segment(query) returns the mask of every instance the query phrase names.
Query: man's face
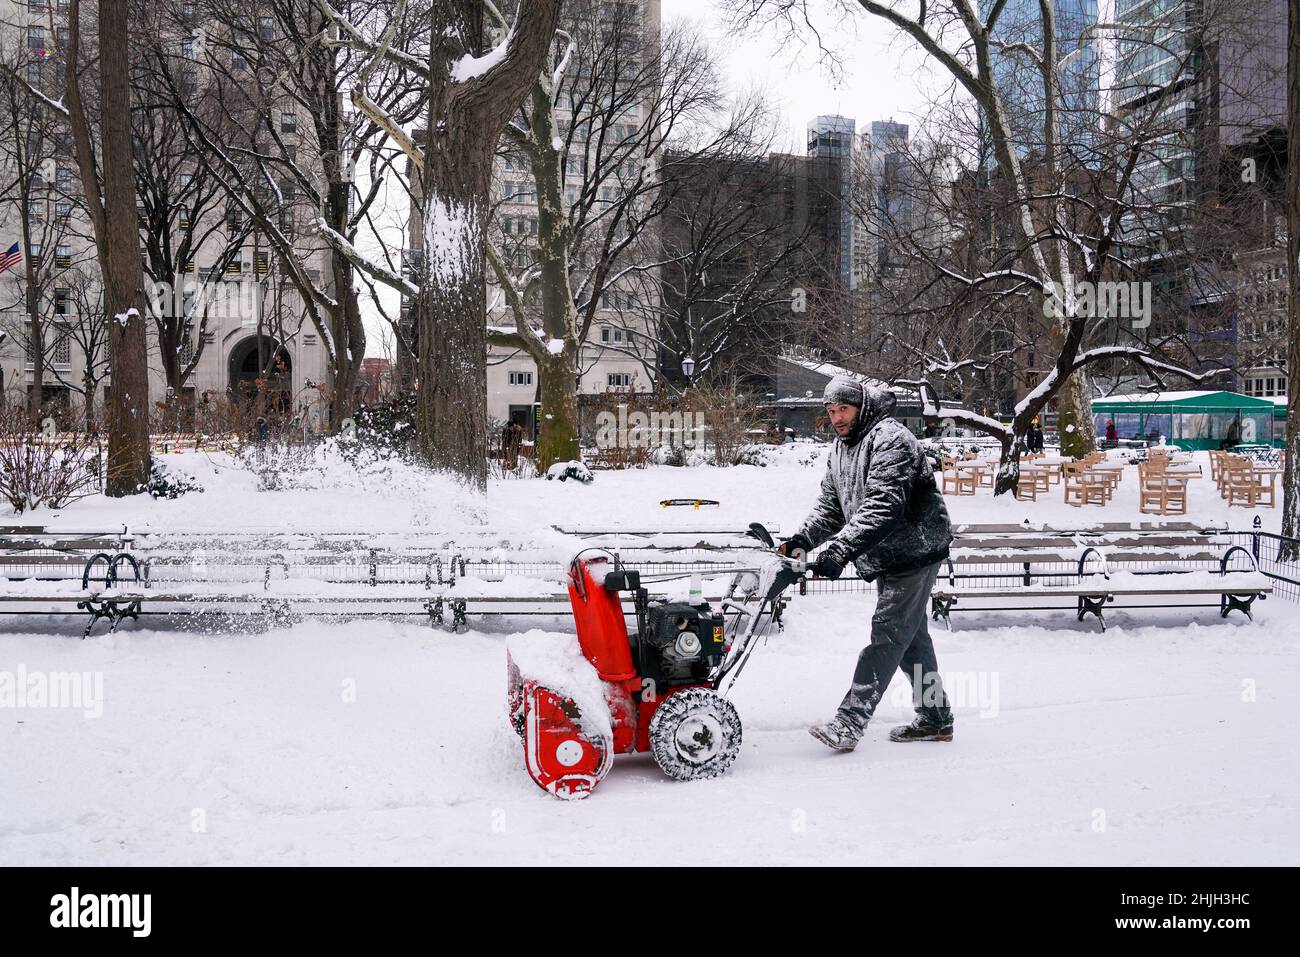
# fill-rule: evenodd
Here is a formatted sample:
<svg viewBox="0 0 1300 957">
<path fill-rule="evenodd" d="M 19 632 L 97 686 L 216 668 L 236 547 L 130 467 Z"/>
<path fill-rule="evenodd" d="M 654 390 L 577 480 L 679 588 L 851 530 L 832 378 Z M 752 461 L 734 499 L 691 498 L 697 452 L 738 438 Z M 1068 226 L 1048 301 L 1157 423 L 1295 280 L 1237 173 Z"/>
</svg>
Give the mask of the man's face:
<svg viewBox="0 0 1300 957">
<path fill-rule="evenodd" d="M 859 407 L 846 404 L 832 404 L 827 406 L 827 410 L 832 427 L 838 436 L 844 436 L 849 432 L 859 412 Z"/>
</svg>

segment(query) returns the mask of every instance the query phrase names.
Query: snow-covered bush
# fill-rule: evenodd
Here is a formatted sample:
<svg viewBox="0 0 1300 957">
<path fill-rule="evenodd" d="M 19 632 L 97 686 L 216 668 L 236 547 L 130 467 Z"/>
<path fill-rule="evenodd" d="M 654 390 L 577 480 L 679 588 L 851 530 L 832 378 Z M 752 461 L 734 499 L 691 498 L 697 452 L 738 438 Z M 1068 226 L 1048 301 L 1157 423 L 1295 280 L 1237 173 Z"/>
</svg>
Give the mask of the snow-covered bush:
<svg viewBox="0 0 1300 957">
<path fill-rule="evenodd" d="M 153 498 L 176 499 L 189 492 L 203 492 L 203 488 L 193 476 L 179 472 L 174 472 L 162 463 L 155 455 L 151 460 L 150 477 L 145 489 Z"/>
<path fill-rule="evenodd" d="M 594 474 L 581 462 L 577 461 L 556 462 L 547 470 L 546 477 L 549 481 L 557 478 L 562 482 L 571 478 L 583 484 L 591 484 L 594 480 Z"/>
<path fill-rule="evenodd" d="M 409 461 L 413 451 L 416 432 L 415 423 L 415 393 L 405 393 L 379 405 L 360 408 L 340 430 L 336 443 L 338 453 L 355 465 L 363 460 L 370 461 L 382 460 L 394 456 Z"/>
</svg>

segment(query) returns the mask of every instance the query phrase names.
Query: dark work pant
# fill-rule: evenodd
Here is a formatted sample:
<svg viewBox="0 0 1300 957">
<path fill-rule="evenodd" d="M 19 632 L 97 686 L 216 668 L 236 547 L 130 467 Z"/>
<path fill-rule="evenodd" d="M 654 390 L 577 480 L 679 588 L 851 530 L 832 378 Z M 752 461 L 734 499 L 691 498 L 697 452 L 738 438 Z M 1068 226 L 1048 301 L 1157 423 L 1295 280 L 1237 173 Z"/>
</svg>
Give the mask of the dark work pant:
<svg viewBox="0 0 1300 957">
<path fill-rule="evenodd" d="M 856 731 L 863 731 L 889 684 L 895 670 L 902 670 L 913 687 L 913 700 L 918 714 L 931 723 L 942 727 L 954 723 L 949 701 L 942 688 L 934 649 L 928 630 L 928 603 L 941 563 L 898 575 L 885 575 L 877 579 L 878 600 L 872 623 L 870 643 L 860 654 L 851 685 L 837 714 Z"/>
</svg>

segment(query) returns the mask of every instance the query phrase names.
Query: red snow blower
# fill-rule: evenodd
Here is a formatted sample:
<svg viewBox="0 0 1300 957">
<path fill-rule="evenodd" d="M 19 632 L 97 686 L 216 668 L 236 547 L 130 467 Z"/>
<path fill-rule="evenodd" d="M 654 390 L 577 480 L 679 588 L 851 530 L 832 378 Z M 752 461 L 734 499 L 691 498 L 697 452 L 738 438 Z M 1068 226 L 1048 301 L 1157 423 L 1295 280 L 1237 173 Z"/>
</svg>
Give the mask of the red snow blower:
<svg viewBox="0 0 1300 957">
<path fill-rule="evenodd" d="M 651 601 L 638 571 L 625 568 L 616 554 L 600 549 L 586 549 L 573 558 L 567 579 L 580 653 L 597 673 L 604 700 L 583 699 L 588 712 L 604 707 L 608 713 L 585 714 L 574 697 L 522 671 L 508 652 L 509 713 L 512 725 L 523 741 L 528 773 L 540 787 L 563 799 L 585 798 L 607 773 L 615 753 L 649 752 L 662 770 L 676 780 L 707 779 L 723 774 L 736 758 L 742 740 L 739 714 L 726 696 L 755 647 L 774 622 L 780 628 L 785 588 L 804 579 L 804 554 L 787 558 L 776 553 L 766 567 L 737 570 L 717 612 L 706 602 Z M 622 603 L 623 593 L 632 593 L 637 630 L 629 636 Z M 775 544 L 766 529 L 755 523 L 748 533 L 773 550 Z"/>
</svg>

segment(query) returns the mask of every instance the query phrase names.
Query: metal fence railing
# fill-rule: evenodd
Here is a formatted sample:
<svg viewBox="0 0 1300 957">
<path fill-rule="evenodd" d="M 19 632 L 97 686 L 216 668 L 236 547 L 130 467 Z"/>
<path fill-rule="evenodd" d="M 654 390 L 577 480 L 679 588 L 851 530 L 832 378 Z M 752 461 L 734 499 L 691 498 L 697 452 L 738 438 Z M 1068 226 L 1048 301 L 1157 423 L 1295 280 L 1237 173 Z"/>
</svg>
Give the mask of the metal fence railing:
<svg viewBox="0 0 1300 957">
<path fill-rule="evenodd" d="M 1300 601 L 1300 539 L 1290 538 L 1279 534 L 1255 530 L 1247 532 L 1230 532 L 1233 543 L 1249 549 L 1262 573 L 1272 580 L 1274 587 L 1274 594 L 1292 601 Z"/>
</svg>

